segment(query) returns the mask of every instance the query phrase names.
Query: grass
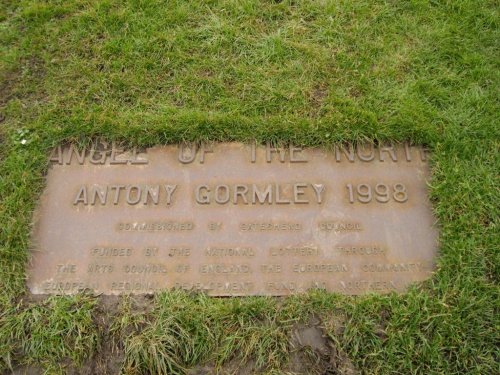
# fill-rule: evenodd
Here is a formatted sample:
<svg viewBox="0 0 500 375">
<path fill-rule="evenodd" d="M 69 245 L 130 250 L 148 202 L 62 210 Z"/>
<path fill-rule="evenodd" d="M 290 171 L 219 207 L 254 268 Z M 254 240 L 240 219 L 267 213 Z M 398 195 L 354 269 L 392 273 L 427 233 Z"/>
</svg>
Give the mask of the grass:
<svg viewBox="0 0 500 375">
<path fill-rule="evenodd" d="M 96 300 L 87 296 L 77 296 L 68 298 L 57 298 L 51 297 L 42 303 L 21 307 L 20 304 L 14 305 L 2 312 L 0 319 L 2 324 L 0 332 L 0 357 L 4 366 L 11 368 L 19 356 L 26 356 L 26 363 L 42 365 L 48 371 L 55 370 L 59 367 L 57 361 L 62 361 L 68 359 L 77 364 L 81 364 L 83 360 L 96 350 L 99 341 L 98 330 L 92 319 L 92 313 Z"/>
<path fill-rule="evenodd" d="M 283 373 L 292 350 L 289 338 L 294 324 L 307 321 L 312 315 L 320 316 L 325 333 L 361 372 L 390 374 L 490 374 L 499 372 L 499 178 L 499 9 L 495 1 L 145 1 L 1 1 L 0 10 L 0 371 L 21 364 L 37 364 L 51 374 L 94 358 L 105 345 L 106 333 L 94 317 L 99 308 L 97 296 L 53 297 L 45 301 L 26 302 L 25 269 L 28 253 L 31 215 L 43 187 L 49 149 L 63 142 L 88 142 L 96 137 L 142 146 L 188 141 L 269 141 L 326 147 L 336 142 L 380 141 L 409 141 L 432 149 L 431 199 L 440 227 L 440 250 L 435 277 L 402 295 L 351 297 L 315 292 L 285 299 L 254 298 L 216 299 L 174 292 L 157 294 L 148 311 L 133 310 L 127 298 L 111 321 L 111 331 L 124 352 L 123 373 L 180 373 L 196 364 L 211 363 L 217 366 L 250 359 L 267 373 Z"/>
</svg>

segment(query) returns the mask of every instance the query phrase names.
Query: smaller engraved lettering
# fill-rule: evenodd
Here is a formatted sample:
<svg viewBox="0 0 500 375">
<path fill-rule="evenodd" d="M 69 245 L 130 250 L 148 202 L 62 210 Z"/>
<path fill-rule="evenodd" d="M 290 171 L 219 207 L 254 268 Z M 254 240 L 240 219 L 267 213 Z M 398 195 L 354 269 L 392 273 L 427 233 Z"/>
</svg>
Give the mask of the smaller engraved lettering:
<svg viewBox="0 0 500 375">
<path fill-rule="evenodd" d="M 262 273 L 281 273 L 282 271 L 282 265 L 280 264 L 262 264 L 260 267 Z"/>
<path fill-rule="evenodd" d="M 262 223 L 256 222 L 258 223 L 241 223 L 239 227 L 241 231 L 249 232 L 260 231 L 299 231 L 303 228 L 301 223 L 287 223 L 265 222 L 260 222 Z"/>
<path fill-rule="evenodd" d="M 382 255 L 386 254 L 386 249 L 380 246 L 339 246 L 335 249 L 344 255 Z"/>
<path fill-rule="evenodd" d="M 293 272 L 302 273 L 321 273 L 326 272 L 324 273 L 343 272 L 348 272 L 348 266 L 344 264 L 296 264 L 292 266 Z"/>
<path fill-rule="evenodd" d="M 132 253 L 132 248 L 107 247 L 96 247 L 92 249 L 91 250 L 91 254 L 92 256 L 103 257 L 117 257 L 130 256 Z"/>
<path fill-rule="evenodd" d="M 158 255 L 158 248 L 156 247 L 148 247 L 143 250 L 146 257 L 153 257 Z"/>
<path fill-rule="evenodd" d="M 119 282 L 111 282 L 111 290 L 114 291 L 133 292 L 131 291 L 152 292 L 159 288 L 157 283 L 151 282 L 136 282 L 123 281 Z"/>
<path fill-rule="evenodd" d="M 186 247 L 171 247 L 168 252 L 168 256 L 172 257 L 179 256 L 183 257 L 187 257 L 191 255 L 191 249 Z"/>
<path fill-rule="evenodd" d="M 343 290 L 350 292 L 361 292 L 369 290 L 375 291 L 396 290 L 396 285 L 394 281 L 376 281 L 360 280 L 355 281 L 340 281 L 340 284 Z"/>
<path fill-rule="evenodd" d="M 324 222 L 320 222 L 318 225 L 320 230 L 323 231 L 346 232 L 361 231 L 363 230 L 363 229 L 360 223 L 343 222 L 325 221 Z"/>
<path fill-rule="evenodd" d="M 76 265 L 74 264 L 58 264 L 57 267 L 57 273 L 75 273 L 76 271 Z"/>
<path fill-rule="evenodd" d="M 42 289 L 46 292 L 71 292 L 83 290 L 87 289 L 94 290 L 98 289 L 98 283 L 94 282 L 90 283 L 81 281 L 69 281 L 59 282 L 47 281 L 42 283 Z"/>
<path fill-rule="evenodd" d="M 127 274 L 150 274 L 163 273 L 167 273 L 166 267 L 164 265 L 158 264 L 145 264 L 143 265 L 124 265 L 123 267 L 123 271 Z"/>
<path fill-rule="evenodd" d="M 205 250 L 205 255 L 211 257 L 252 257 L 256 254 L 253 249 L 249 247 L 210 247 Z"/>
<path fill-rule="evenodd" d="M 310 246 L 303 246 L 299 247 L 274 247 L 269 249 L 270 256 L 282 256 L 286 257 L 291 256 L 316 256 L 320 255 L 320 250 L 318 247 Z"/>
<path fill-rule="evenodd" d="M 293 282 L 266 282 L 265 284 L 266 290 L 274 292 L 294 291 L 298 289 L 297 283 Z"/>
<path fill-rule="evenodd" d="M 125 222 L 118 223 L 117 227 L 119 231 L 131 232 L 135 231 L 142 232 L 159 232 L 164 231 L 168 232 L 173 231 L 190 231 L 194 229 L 194 222 L 178 222 L 172 221 L 170 222 L 135 222 L 123 223 Z"/>
<path fill-rule="evenodd" d="M 112 273 L 115 267 L 111 264 L 94 264 L 92 263 L 88 265 L 87 272 L 90 273 L 104 274 L 105 273 Z"/>
<path fill-rule="evenodd" d="M 204 264 L 200 266 L 200 273 L 205 274 L 247 274 L 252 272 L 250 266 L 245 264 L 233 264 L 235 265 L 227 264 Z"/>
<path fill-rule="evenodd" d="M 415 262 L 417 263 L 401 263 L 379 264 L 366 264 L 362 265 L 361 269 L 365 272 L 406 272 L 421 271 L 422 267 L 421 263 Z"/>
</svg>

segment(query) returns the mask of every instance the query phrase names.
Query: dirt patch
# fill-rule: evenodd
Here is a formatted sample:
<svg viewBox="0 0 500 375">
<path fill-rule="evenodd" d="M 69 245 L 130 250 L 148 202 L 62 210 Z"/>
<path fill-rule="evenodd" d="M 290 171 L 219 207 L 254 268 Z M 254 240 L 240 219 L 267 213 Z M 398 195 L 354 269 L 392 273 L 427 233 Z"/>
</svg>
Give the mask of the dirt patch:
<svg viewBox="0 0 500 375">
<path fill-rule="evenodd" d="M 23 96 L 24 98 L 28 97 L 41 98 L 45 97 L 44 91 L 29 92 L 22 94 L 18 91 L 18 87 L 22 85 L 23 79 L 29 79 L 30 82 L 40 82 L 46 76 L 46 70 L 44 61 L 40 58 L 32 55 L 31 57 L 21 60 L 15 68 L 7 72 L 0 83 L 0 113 L 5 116 L 1 110 L 5 107 L 10 100 Z M 34 86 L 39 88 L 43 86 L 38 84 Z M 6 118 L 4 117 L 2 121 Z"/>
<path fill-rule="evenodd" d="M 356 99 L 362 96 L 363 93 L 362 92 L 360 88 L 356 87 L 351 87 L 349 90 L 349 96 L 354 99 Z"/>
<path fill-rule="evenodd" d="M 123 347 L 120 342 L 115 339 L 111 327 L 115 318 L 117 317 L 120 311 L 120 298 L 115 296 L 99 297 L 98 304 L 94 312 L 94 321 L 98 327 L 101 339 L 99 346 L 94 357 L 87 361 L 79 371 L 80 374 L 119 374 L 123 363 L 124 357 Z"/>
<path fill-rule="evenodd" d="M 290 358 L 289 362 L 282 371 L 283 374 L 326 375 L 357 375 L 361 372 L 355 367 L 346 354 L 329 339 L 322 327 L 322 323 L 318 317 L 312 316 L 307 323 L 296 324 L 291 330 L 289 342 L 290 348 Z M 265 373 L 265 370 L 257 368 L 254 360 L 250 359 L 249 361 L 243 363 L 237 358 L 224 365 L 221 369 L 217 370 L 213 364 L 208 364 L 197 366 L 186 373 L 189 375 L 245 375 Z"/>
<path fill-rule="evenodd" d="M 39 375 L 43 374 L 43 370 L 40 368 L 32 366 L 21 366 L 16 368 L 10 373 L 6 372 L 4 373 L 5 375 L 9 374 L 14 375 Z"/>
<path fill-rule="evenodd" d="M 89 358 L 79 367 L 75 366 L 69 359 L 60 364 L 64 369 L 64 373 L 69 375 L 120 374 L 125 357 L 124 350 L 121 338 L 130 332 L 121 332 L 121 337 L 115 332 L 113 332 L 112 326 L 123 312 L 124 304 L 127 305 L 128 313 L 135 314 L 146 314 L 153 309 L 154 295 L 138 295 L 136 296 L 102 296 L 98 297 L 97 304 L 93 313 L 93 320 L 98 329 L 100 340 L 99 345 L 93 357 Z M 20 306 L 26 307 L 32 304 L 44 304 L 51 295 L 26 293 L 18 298 L 16 302 Z M 20 365 L 13 368 L 12 372 L 7 372 L 4 374 L 29 375 L 36 375 L 44 373 L 42 367 L 34 365 L 28 366 Z"/>
<path fill-rule="evenodd" d="M 292 352 L 288 370 L 293 373 L 298 374 L 312 374 L 325 375 L 329 374 L 348 375 L 354 375 L 360 373 L 352 363 L 346 354 L 331 341 L 323 330 L 321 321 L 317 316 L 312 316 L 307 324 L 299 324 L 294 327 L 290 341 L 294 349 Z"/>
<path fill-rule="evenodd" d="M 321 104 L 324 100 L 328 93 L 327 87 L 326 85 L 322 83 L 322 84 L 315 85 L 311 93 L 310 97 L 312 102 L 317 104 Z"/>
<path fill-rule="evenodd" d="M 97 374 L 108 375 L 120 374 L 125 358 L 124 348 L 122 339 L 126 332 L 121 332 L 121 335 L 113 331 L 112 327 L 113 323 L 123 311 L 124 297 L 116 296 L 100 296 L 94 315 L 94 320 L 100 332 L 101 341 L 94 357 L 88 360 L 81 368 L 75 369 L 76 372 L 69 372 L 67 373 L 73 375 L 81 374 L 90 375 Z M 144 314 L 149 312 L 153 307 L 153 295 L 138 296 L 128 297 L 127 303 L 130 308 L 130 313 L 137 314 Z"/>
<path fill-rule="evenodd" d="M 325 84 L 321 83 L 320 84 L 316 84 L 310 92 L 309 95 L 310 110 L 309 113 L 310 117 L 316 117 L 320 115 L 320 111 L 324 101 L 328 94 L 328 88 Z"/>
<path fill-rule="evenodd" d="M 197 366 L 187 371 L 186 375 L 249 375 L 261 373 L 255 368 L 255 363 L 252 359 L 242 363 L 240 359 L 234 359 L 224 366 L 218 370 L 216 369 L 215 365 L 211 364 L 201 366 Z"/>
<path fill-rule="evenodd" d="M 360 373 L 343 350 L 336 345 L 328 336 L 324 327 L 331 329 L 337 335 L 342 333 L 344 323 L 342 317 L 332 318 L 325 322 L 316 316 L 311 316 L 308 321 L 295 324 L 289 331 L 289 361 L 282 370 L 284 374 L 355 375 Z M 126 332 L 113 326 L 122 314 L 148 314 L 153 308 L 154 298 L 149 295 L 128 297 L 120 296 L 102 296 L 98 298 L 97 305 L 94 311 L 93 319 L 99 331 L 100 341 L 93 357 L 84 362 L 81 367 L 77 367 L 68 360 L 60 364 L 64 369 L 64 374 L 75 375 L 91 375 L 98 374 L 109 375 L 120 374 L 125 360 L 123 340 L 130 332 Z M 192 375 L 247 375 L 264 373 L 265 369 L 257 368 L 255 361 L 251 358 L 244 362 L 236 354 L 233 359 L 218 369 L 214 363 L 205 363 L 188 370 L 185 374 Z M 43 373 L 42 368 L 35 366 L 20 366 L 15 368 L 12 374 L 21 375 L 38 375 Z M 26 295 L 23 299 L 23 303 L 42 303 L 48 296 L 40 296 Z"/>
<path fill-rule="evenodd" d="M 20 69 L 16 69 L 11 71 L 7 73 L 0 84 L 0 109 L 4 107 L 9 100 L 13 97 L 14 88 L 20 80 Z"/>
</svg>

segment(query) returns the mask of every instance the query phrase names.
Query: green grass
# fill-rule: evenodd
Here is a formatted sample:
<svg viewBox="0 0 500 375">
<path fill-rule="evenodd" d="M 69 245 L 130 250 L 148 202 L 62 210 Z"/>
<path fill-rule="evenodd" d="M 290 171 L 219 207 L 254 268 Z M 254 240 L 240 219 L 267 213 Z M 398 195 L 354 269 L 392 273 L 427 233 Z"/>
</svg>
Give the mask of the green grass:
<svg viewBox="0 0 500 375">
<path fill-rule="evenodd" d="M 287 299 L 252 298 L 218 299 L 179 293 L 163 293 L 156 296 L 151 311 L 142 312 L 131 309 L 128 298 L 112 319 L 111 332 L 124 351 L 124 373 L 179 373 L 196 364 L 211 363 L 219 367 L 232 361 L 252 360 L 267 373 L 282 373 L 292 349 L 289 336 L 294 324 L 307 321 L 311 315 L 320 316 L 326 334 L 361 372 L 390 374 L 491 374 L 500 372 L 499 357 L 499 212 L 500 129 L 499 120 L 499 7 L 495 1 L 148 1 L 2 1 L 0 7 L 0 114 L 0 216 L 0 371 L 19 364 L 38 364 L 49 373 L 64 372 L 67 365 L 81 363 L 98 354 L 106 334 L 95 318 L 96 296 L 55 297 L 43 302 L 23 302 L 31 216 L 43 187 L 49 149 L 65 141 L 88 142 L 96 137 L 142 146 L 184 141 L 268 141 L 327 147 L 335 142 L 382 141 L 409 141 L 432 149 L 431 199 L 440 228 L 440 250 L 437 270 L 432 280 L 401 295 L 348 297 L 317 292 Z"/>
<path fill-rule="evenodd" d="M 83 360 L 88 358 L 97 348 L 99 340 L 98 330 L 92 319 L 92 313 L 96 303 L 95 299 L 87 296 L 56 298 L 52 297 L 39 304 L 31 304 L 22 307 L 18 304 L 6 309 L 0 316 L 0 320 L 2 324 L 0 332 L 0 357 L 4 366 L 9 367 L 21 356 L 25 356 L 28 364 L 38 364 L 49 370 L 54 370 L 59 367 L 57 362 L 69 359 L 77 364 L 81 364 Z"/>
</svg>

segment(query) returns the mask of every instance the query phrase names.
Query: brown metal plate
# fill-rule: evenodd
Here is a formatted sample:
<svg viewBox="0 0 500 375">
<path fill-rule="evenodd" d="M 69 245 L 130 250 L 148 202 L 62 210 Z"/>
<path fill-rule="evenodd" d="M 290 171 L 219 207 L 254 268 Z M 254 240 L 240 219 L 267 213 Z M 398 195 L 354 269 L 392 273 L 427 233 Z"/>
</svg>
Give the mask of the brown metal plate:
<svg viewBox="0 0 500 375">
<path fill-rule="evenodd" d="M 83 289 L 105 294 L 147 293 L 170 288 L 203 290 L 213 296 L 285 295 L 303 292 L 312 287 L 346 294 L 403 291 L 409 284 L 429 278 L 434 268 L 437 236 L 427 195 L 428 166 L 423 148 L 400 145 L 377 148 L 344 146 L 327 150 L 291 147 L 279 148 L 231 143 L 200 146 L 176 145 L 152 148 L 142 152 L 126 151 L 101 143 L 83 150 L 73 146 L 56 148 L 53 153 L 46 187 L 34 220 L 32 260 L 28 274 L 28 286 L 34 294 L 71 294 Z"/>
</svg>

